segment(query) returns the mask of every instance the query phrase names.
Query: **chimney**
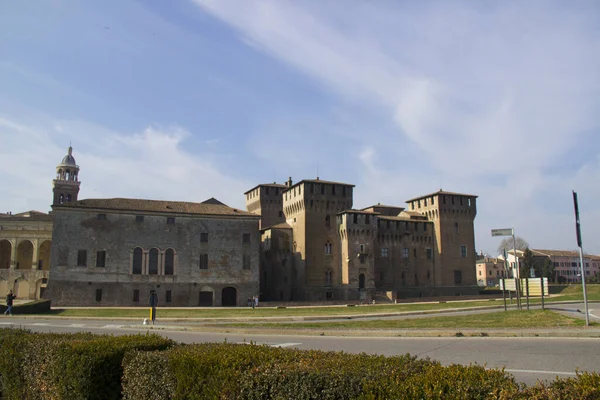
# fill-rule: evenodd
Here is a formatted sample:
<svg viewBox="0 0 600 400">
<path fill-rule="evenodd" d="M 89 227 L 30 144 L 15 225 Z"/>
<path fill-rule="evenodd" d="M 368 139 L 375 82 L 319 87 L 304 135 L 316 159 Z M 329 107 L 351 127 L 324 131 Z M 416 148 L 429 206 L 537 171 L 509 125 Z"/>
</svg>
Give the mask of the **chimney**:
<svg viewBox="0 0 600 400">
<path fill-rule="evenodd" d="M 292 179 L 290 176 L 288 179 L 287 186 L 290 187 L 292 186 Z"/>
</svg>

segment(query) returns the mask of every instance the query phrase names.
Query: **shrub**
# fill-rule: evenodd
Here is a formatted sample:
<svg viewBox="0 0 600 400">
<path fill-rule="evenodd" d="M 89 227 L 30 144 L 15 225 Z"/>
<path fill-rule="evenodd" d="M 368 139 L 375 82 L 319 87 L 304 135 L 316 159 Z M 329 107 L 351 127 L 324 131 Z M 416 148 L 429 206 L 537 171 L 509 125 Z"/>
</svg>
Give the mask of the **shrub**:
<svg viewBox="0 0 600 400">
<path fill-rule="evenodd" d="M 564 379 L 560 378 L 548 383 L 540 382 L 533 386 L 525 388 L 521 391 L 512 397 L 512 399 L 528 399 L 545 400 L 564 399 L 595 400 L 600 399 L 600 374 L 584 372 L 578 373 L 576 378 L 568 378 Z"/>
<path fill-rule="evenodd" d="M 139 351 L 134 351 L 126 354 L 123 360 L 123 380 L 122 378 L 123 398 L 126 400 L 138 400 L 142 399 L 155 400 L 170 399 L 174 397 L 176 386 L 176 381 L 173 375 L 168 372 L 168 351 L 143 352 Z"/>
</svg>

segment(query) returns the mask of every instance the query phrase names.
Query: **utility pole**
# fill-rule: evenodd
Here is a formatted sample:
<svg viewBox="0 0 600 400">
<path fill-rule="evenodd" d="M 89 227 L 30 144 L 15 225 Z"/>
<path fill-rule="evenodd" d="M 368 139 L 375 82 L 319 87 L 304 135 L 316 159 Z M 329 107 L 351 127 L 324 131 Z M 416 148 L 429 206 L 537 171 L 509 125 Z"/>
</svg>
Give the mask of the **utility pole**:
<svg viewBox="0 0 600 400">
<path fill-rule="evenodd" d="M 580 263 L 581 279 L 584 302 L 585 307 L 586 327 L 590 326 L 589 317 L 588 306 L 586 289 L 585 276 L 585 266 L 583 256 L 582 240 L 581 235 L 580 222 L 578 202 L 577 193 L 573 190 L 573 198 L 574 206 L 576 221 L 576 229 L 577 243 L 579 247 L 580 257 Z"/>
</svg>

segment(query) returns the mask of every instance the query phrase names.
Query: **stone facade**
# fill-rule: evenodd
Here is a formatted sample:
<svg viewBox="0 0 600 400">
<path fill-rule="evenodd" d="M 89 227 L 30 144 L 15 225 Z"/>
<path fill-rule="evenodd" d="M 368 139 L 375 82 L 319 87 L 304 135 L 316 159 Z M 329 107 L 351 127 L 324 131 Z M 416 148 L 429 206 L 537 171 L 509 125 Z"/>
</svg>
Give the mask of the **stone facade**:
<svg viewBox="0 0 600 400">
<path fill-rule="evenodd" d="M 89 199 L 54 206 L 53 244 L 50 263 L 51 269 L 47 294 L 54 305 L 147 306 L 151 289 L 157 292 L 161 306 L 232 306 L 245 305 L 247 298 L 259 293 L 259 256 L 260 236 L 258 226 L 259 218 L 253 214 L 230 208 L 212 199 L 203 203 L 190 203 L 129 199 Z"/>
<path fill-rule="evenodd" d="M 12 290 L 18 299 L 39 299 L 43 296 L 49 275 L 52 232 L 52 216 L 47 214 L 35 211 L 14 214 L 0 214 L 0 296 L 4 296 L 8 290 Z"/>
<path fill-rule="evenodd" d="M 370 300 L 382 294 L 391 299 L 402 297 L 467 294 L 476 290 L 474 236 L 474 219 L 476 215 L 476 196 L 442 191 L 408 201 L 409 211 L 402 207 L 377 205 L 360 210 L 352 210 L 354 185 L 320 180 L 303 180 L 293 185 L 291 178 L 278 195 L 280 199 L 265 195 L 269 185 L 259 185 L 246 193 L 247 211 L 256 212 L 267 204 L 272 207 L 268 215 L 283 215 L 286 222 L 267 226 L 267 222 L 262 222 L 261 279 L 262 299 L 278 301 Z"/>
</svg>

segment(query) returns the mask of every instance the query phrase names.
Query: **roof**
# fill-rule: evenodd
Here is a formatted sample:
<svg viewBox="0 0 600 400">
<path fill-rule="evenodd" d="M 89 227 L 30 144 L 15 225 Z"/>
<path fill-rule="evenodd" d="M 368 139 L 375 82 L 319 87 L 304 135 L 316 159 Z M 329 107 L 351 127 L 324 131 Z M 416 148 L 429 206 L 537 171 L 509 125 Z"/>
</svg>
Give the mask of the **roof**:
<svg viewBox="0 0 600 400">
<path fill-rule="evenodd" d="M 70 145 L 68 149 L 68 154 L 63 158 L 61 163 L 60 165 L 70 166 L 77 167 L 76 162 L 73 156 L 72 155 L 72 148 Z"/>
<path fill-rule="evenodd" d="M 50 222 L 53 221 L 53 215 L 33 210 L 28 211 L 16 214 L 0 214 L 0 219 L 7 221 L 46 221 Z"/>
<path fill-rule="evenodd" d="M 557 250 L 547 250 L 531 249 L 532 253 L 537 256 L 558 257 L 579 257 L 579 251 Z M 584 257 L 589 257 L 589 255 L 584 255 Z"/>
<path fill-rule="evenodd" d="M 434 196 L 441 195 L 451 195 L 469 197 L 477 198 L 478 196 L 477 195 L 473 195 L 461 193 L 444 191 L 441 189 L 437 192 L 417 197 L 407 200 L 406 201 L 407 203 Z"/>
<path fill-rule="evenodd" d="M 411 219 L 415 218 L 420 219 L 427 219 L 427 216 L 419 212 L 415 211 L 411 211 L 403 210 L 399 215 L 399 216 L 408 215 Z"/>
<path fill-rule="evenodd" d="M 211 199 L 208 199 L 201 203 L 202 204 L 206 204 L 221 205 L 226 206 L 226 205 L 213 197 L 209 198 Z"/>
<path fill-rule="evenodd" d="M 247 194 L 260 187 L 268 187 L 283 188 L 281 189 L 287 188 L 287 185 L 282 184 L 278 184 L 274 182 L 275 183 L 269 184 L 271 183 L 265 184 L 261 184 L 257 185 L 251 189 L 243 193 L 246 194 Z"/>
<path fill-rule="evenodd" d="M 376 215 L 380 215 L 380 213 L 375 212 L 371 211 L 359 210 L 352 209 L 348 209 L 341 212 L 337 213 L 337 215 L 340 215 L 348 213 L 353 214 L 357 214 Z"/>
<path fill-rule="evenodd" d="M 312 180 L 302 180 L 296 183 L 291 186 L 286 186 L 287 189 L 290 189 L 301 184 L 302 183 L 318 183 L 334 185 L 342 185 L 346 186 L 355 187 L 355 185 L 341 182 L 329 181 L 321 180 L 317 178 L 318 179 Z"/>
<path fill-rule="evenodd" d="M 260 229 L 263 231 L 271 229 L 294 229 L 287 223 L 285 222 L 277 224 Z"/>
<path fill-rule="evenodd" d="M 175 214 L 211 215 L 234 216 L 241 216 L 259 219 L 259 215 L 229 207 L 223 204 L 217 204 L 210 199 L 203 203 L 152 200 L 121 198 L 111 198 L 107 199 L 87 199 L 53 206 L 53 209 L 98 209 L 137 212 L 155 212 Z"/>
</svg>

